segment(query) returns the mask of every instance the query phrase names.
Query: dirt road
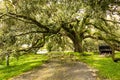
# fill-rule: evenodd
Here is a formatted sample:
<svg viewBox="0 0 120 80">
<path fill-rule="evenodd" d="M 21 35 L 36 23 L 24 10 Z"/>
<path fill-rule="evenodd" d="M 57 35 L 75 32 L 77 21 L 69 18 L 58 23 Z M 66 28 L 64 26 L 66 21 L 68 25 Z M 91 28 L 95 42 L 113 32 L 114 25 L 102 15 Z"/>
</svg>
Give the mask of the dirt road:
<svg viewBox="0 0 120 80">
<path fill-rule="evenodd" d="M 87 65 L 83 63 L 74 61 L 62 61 L 58 59 L 54 60 L 56 59 L 50 61 L 50 62 L 43 65 L 31 71 L 25 73 L 21 75 L 11 79 L 9 80 L 96 80 L 96 76 L 93 75 L 95 75 L 91 69 L 87 67 Z"/>
</svg>

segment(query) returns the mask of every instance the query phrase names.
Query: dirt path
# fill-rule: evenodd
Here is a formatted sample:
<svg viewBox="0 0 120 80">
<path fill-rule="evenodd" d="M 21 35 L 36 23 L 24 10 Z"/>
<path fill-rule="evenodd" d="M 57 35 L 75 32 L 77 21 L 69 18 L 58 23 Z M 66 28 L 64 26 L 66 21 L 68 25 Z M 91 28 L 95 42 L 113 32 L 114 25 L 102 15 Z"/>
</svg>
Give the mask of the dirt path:
<svg viewBox="0 0 120 80">
<path fill-rule="evenodd" d="M 96 80 L 96 76 L 93 75 L 93 71 L 91 71 L 91 69 L 87 67 L 87 65 L 83 63 L 74 61 L 62 61 L 58 59 L 54 60 L 56 59 L 52 60 L 48 63 L 41 66 L 31 71 L 25 73 L 19 76 L 9 80 Z"/>
</svg>

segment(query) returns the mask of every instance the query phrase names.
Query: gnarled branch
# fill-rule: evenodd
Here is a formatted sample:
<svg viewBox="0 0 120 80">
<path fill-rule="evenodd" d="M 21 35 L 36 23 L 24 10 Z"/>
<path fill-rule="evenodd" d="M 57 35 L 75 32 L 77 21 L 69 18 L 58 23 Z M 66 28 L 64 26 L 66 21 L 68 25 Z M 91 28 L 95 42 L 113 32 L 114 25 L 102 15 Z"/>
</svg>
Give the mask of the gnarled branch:
<svg viewBox="0 0 120 80">
<path fill-rule="evenodd" d="M 30 17 L 24 15 L 14 14 L 16 13 L 11 13 L 9 12 L 8 16 L 12 16 L 25 19 L 25 20 L 29 20 L 30 21 L 39 27 L 44 29 L 48 31 L 49 31 L 49 28 L 46 26 L 41 24 L 41 23 L 34 19 Z"/>
</svg>

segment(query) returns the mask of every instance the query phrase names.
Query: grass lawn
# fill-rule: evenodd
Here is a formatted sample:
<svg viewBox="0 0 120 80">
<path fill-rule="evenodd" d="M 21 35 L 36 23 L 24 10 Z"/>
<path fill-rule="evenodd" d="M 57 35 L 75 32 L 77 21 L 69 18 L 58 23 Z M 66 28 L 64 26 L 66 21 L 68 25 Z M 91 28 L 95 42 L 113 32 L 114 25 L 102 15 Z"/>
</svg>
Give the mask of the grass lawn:
<svg viewBox="0 0 120 80">
<path fill-rule="evenodd" d="M 10 66 L 8 67 L 4 65 L 0 65 L 0 80 L 6 80 L 14 76 L 16 76 L 23 73 L 24 72 L 28 71 L 34 68 L 43 64 L 43 62 L 47 60 L 49 58 L 44 55 L 27 54 L 27 55 L 20 56 L 19 60 L 14 59 L 16 58 L 11 58 L 10 61 Z"/>
<path fill-rule="evenodd" d="M 104 79 L 105 78 L 106 80 L 106 78 L 110 80 L 120 80 L 120 62 L 116 63 L 112 61 L 111 57 L 107 57 L 103 56 L 105 57 L 98 55 L 93 55 L 93 53 L 88 53 L 86 54 L 91 54 L 91 56 L 79 57 L 79 58 L 81 61 L 86 63 L 91 66 L 91 67 L 99 70 L 98 74 L 99 76 L 100 77 Z M 120 59 L 120 53 L 116 53 L 116 57 L 119 57 Z"/>
</svg>

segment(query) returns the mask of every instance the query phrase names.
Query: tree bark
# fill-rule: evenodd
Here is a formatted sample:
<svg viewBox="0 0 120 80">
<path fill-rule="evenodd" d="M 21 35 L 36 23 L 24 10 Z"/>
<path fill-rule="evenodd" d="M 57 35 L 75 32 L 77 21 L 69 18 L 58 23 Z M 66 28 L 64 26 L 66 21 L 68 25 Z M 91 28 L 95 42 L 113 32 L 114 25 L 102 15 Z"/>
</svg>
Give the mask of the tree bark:
<svg viewBox="0 0 120 80">
<path fill-rule="evenodd" d="M 77 52 L 82 53 L 83 51 L 82 45 L 82 41 L 80 41 L 76 39 L 72 40 L 73 42 L 74 48 L 74 52 Z"/>
<path fill-rule="evenodd" d="M 111 57 L 114 62 L 116 62 L 120 61 L 120 58 L 116 58 L 115 55 L 115 46 L 109 43 L 109 42 L 105 42 L 109 44 L 112 50 L 112 52 Z"/>
<path fill-rule="evenodd" d="M 77 52 L 82 53 L 83 52 L 82 43 L 83 38 L 80 37 L 82 36 L 79 36 L 74 32 L 66 35 L 72 40 L 74 48 L 74 52 Z"/>
<path fill-rule="evenodd" d="M 6 66 L 9 66 L 9 57 L 10 57 L 9 53 L 6 53 Z"/>
<path fill-rule="evenodd" d="M 83 52 L 82 45 L 82 41 L 84 38 L 83 39 L 83 34 L 80 34 L 73 29 L 71 28 L 66 27 L 69 26 L 65 23 L 62 23 L 61 27 L 65 30 L 67 36 L 72 40 L 74 48 L 74 52 L 77 52 L 82 53 Z"/>
<path fill-rule="evenodd" d="M 112 55 L 111 55 L 113 62 L 115 59 L 115 51 L 113 47 L 111 45 L 112 51 Z"/>
<path fill-rule="evenodd" d="M 113 61 L 116 62 L 120 61 L 120 58 L 116 58 L 115 55 L 115 47 L 113 46 L 111 46 L 112 50 L 112 55 L 111 56 Z"/>
</svg>

